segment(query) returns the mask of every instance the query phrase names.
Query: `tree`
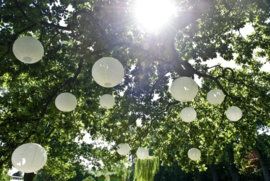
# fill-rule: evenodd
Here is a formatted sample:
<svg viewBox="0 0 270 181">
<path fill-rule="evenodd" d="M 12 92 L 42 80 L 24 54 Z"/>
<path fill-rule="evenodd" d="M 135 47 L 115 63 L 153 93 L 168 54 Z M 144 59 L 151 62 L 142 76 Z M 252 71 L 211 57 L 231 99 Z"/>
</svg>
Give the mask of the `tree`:
<svg viewBox="0 0 270 181">
<path fill-rule="evenodd" d="M 0 175 L 0 181 L 10 181 L 12 177 L 10 175 L 9 177 L 8 170 L 6 169 L 1 169 L 3 170 Z"/>
<path fill-rule="evenodd" d="M 110 177 L 113 176 L 117 176 L 117 177 L 122 179 L 125 180 L 129 178 L 131 170 L 126 166 L 127 162 L 120 162 L 118 163 L 114 163 L 109 166 L 111 167 L 103 167 L 97 170 L 92 170 L 89 172 L 90 174 L 95 176 L 96 178 L 101 177 L 105 177 L 106 180 L 110 180 Z"/>
<path fill-rule="evenodd" d="M 91 176 L 89 176 L 83 180 L 81 181 L 95 181 L 95 179 Z"/>
<path fill-rule="evenodd" d="M 52 181 L 63 180 L 74 181 L 88 179 L 92 178 L 89 173 L 88 169 L 78 163 L 76 163 L 72 168 L 74 169 L 76 173 L 75 174 L 71 171 L 70 170 L 66 170 L 66 175 L 55 174 L 49 170 L 50 171 L 48 171 L 44 169 L 39 170 L 36 177 L 35 176 L 34 181 Z"/>
<path fill-rule="evenodd" d="M 182 180 L 195 180 L 196 176 L 195 175 L 196 171 L 187 173 L 184 171 L 183 171 L 177 162 L 175 162 L 170 165 L 161 165 L 159 169 L 159 173 L 158 171 L 156 175 L 155 174 L 155 179 L 153 180 L 158 181 L 169 180 L 173 181 Z"/>
<path fill-rule="evenodd" d="M 233 143 L 234 159 L 238 169 L 243 171 L 248 163 L 246 157 L 254 147 L 256 140 L 256 127 L 253 123 L 259 118 L 265 125 L 269 126 L 269 90 L 270 74 L 260 70 L 264 63 L 253 56 L 256 49 L 258 57 L 269 57 L 269 0 L 247 0 L 243 1 L 227 0 L 190 0 L 172 1 L 178 9 L 178 15 L 173 17 L 167 26 L 155 34 L 146 33 L 137 26 L 132 14 L 134 4 L 126 0 L 113 1 L 109 0 L 66 0 L 42 2 L 34 0 L 15 0 L 11 1 L 3 0 L 0 6 L 0 54 L 1 110 L 0 127 L 0 153 L 0 168 L 11 167 L 10 157 L 14 149 L 23 143 L 32 142 L 39 143 L 47 149 L 49 158 L 47 169 L 52 173 L 58 175 L 65 174 L 67 170 L 72 170 L 73 163 L 80 162 L 80 154 L 97 162 L 102 157 L 104 165 L 110 168 L 110 164 L 123 158 L 107 149 L 91 148 L 91 145 L 75 143 L 73 139 L 83 137 L 83 130 L 91 134 L 92 138 L 102 137 L 105 141 L 117 143 L 128 142 L 132 148 L 131 153 L 135 154 L 137 148 L 143 146 L 154 150 L 154 155 L 158 155 L 164 165 L 177 161 L 185 171 L 197 170 L 206 171 L 208 165 L 215 163 L 215 159 L 221 155 L 229 143 Z M 91 69 L 95 61 L 106 56 L 117 58 L 125 68 L 124 82 L 113 88 L 104 88 L 95 83 L 91 76 Z M 32 36 L 40 40 L 44 47 L 45 53 L 41 61 L 31 65 L 21 63 L 13 56 L 12 45 L 17 38 L 25 35 Z M 198 77 L 202 78 L 202 86 L 194 101 L 186 103 L 175 101 L 170 94 L 168 83 L 179 76 Z M 61 112 L 54 107 L 54 99 L 62 92 L 72 92 L 78 100 L 78 105 L 72 113 Z M 206 101 L 206 93 L 213 88 L 220 88 L 226 96 L 221 106 L 213 106 Z M 99 96 L 107 93 L 113 94 L 116 99 L 116 107 L 107 111 L 99 108 Z M 194 107 L 197 112 L 197 120 L 189 124 L 182 122 L 179 115 L 181 109 L 188 106 Z M 231 106 L 239 106 L 244 114 L 241 120 L 235 123 L 227 120 L 225 114 L 226 109 Z M 228 61 L 233 60 L 240 68 L 236 70 L 218 64 L 212 67 L 204 63 L 219 56 Z M 192 147 L 198 147 L 202 153 L 200 161 L 195 162 L 187 159 L 187 150 Z M 247 24 L 252 24 L 254 32 L 245 38 L 238 31 Z M 142 119 L 142 127 L 136 127 L 136 119 Z M 121 126 L 115 126 L 116 121 L 121 121 Z M 130 126 L 135 130 L 133 135 L 129 130 Z M 74 10 L 67 9 L 70 4 Z M 155 94 L 158 98 L 154 99 Z"/>
<path fill-rule="evenodd" d="M 256 148 L 255 146 L 254 151 L 259 160 L 263 173 L 265 181 L 270 179 L 269 166 L 269 148 L 268 150 L 269 142 L 269 136 L 265 134 L 263 134 L 258 136 L 258 139 L 256 143 Z"/>
<path fill-rule="evenodd" d="M 159 168 L 159 158 L 157 157 L 149 157 L 146 159 L 142 160 L 137 158 L 136 160 L 135 167 L 134 180 L 141 181 L 154 181 L 155 175 L 158 172 Z"/>
</svg>

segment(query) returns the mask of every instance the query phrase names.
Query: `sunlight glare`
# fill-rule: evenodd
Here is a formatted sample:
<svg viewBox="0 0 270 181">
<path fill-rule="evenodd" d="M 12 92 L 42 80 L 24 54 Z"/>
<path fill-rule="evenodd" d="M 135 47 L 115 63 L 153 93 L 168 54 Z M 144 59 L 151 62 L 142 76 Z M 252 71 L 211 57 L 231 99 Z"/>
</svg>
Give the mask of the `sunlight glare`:
<svg viewBox="0 0 270 181">
<path fill-rule="evenodd" d="M 151 32 L 157 31 L 163 27 L 169 20 L 173 14 L 174 14 L 176 9 L 173 5 L 169 0 L 137 0 L 135 10 L 135 15 L 137 20 L 139 24 L 141 24 L 143 28 L 145 28 L 146 31 Z"/>
</svg>

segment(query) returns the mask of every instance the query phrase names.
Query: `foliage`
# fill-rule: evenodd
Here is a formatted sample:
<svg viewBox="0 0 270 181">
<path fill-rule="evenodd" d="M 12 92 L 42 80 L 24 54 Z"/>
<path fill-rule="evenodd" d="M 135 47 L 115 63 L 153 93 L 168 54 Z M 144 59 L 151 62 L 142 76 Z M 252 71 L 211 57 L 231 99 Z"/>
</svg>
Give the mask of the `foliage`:
<svg viewBox="0 0 270 181">
<path fill-rule="evenodd" d="M 137 158 L 135 162 L 135 166 L 134 181 L 136 180 L 139 181 L 153 181 L 156 173 L 158 172 L 159 168 L 159 158 L 157 157 L 153 157 L 149 156 L 147 159 L 143 159 L 143 160 Z"/>
<path fill-rule="evenodd" d="M 100 169 L 96 170 L 90 170 L 92 171 L 88 172 L 96 177 L 104 176 L 109 178 L 109 176 L 116 175 L 124 179 L 126 179 L 130 177 L 130 175 L 131 171 L 127 165 L 126 159 L 118 163 L 111 164 L 110 167 L 104 167 Z"/>
<path fill-rule="evenodd" d="M 88 177 L 82 180 L 83 181 L 95 181 L 95 180 L 92 176 L 88 176 Z"/>
<path fill-rule="evenodd" d="M 46 180 L 55 181 L 61 180 L 66 181 L 73 181 L 82 180 L 88 178 L 90 179 L 91 178 L 91 174 L 88 171 L 88 169 L 78 163 L 76 163 L 73 168 L 73 170 L 75 173 L 74 175 L 74 173 L 70 171 L 70 172 L 67 171 L 66 175 L 70 175 L 68 177 L 66 176 L 56 174 L 52 174 L 50 173 L 55 173 L 44 169 L 39 170 L 35 178 L 34 177 L 34 181 L 48 181 Z M 45 168 L 47 168 L 46 166 Z"/>
<path fill-rule="evenodd" d="M 38 171 L 34 179 L 34 181 L 43 181 L 50 180 L 54 181 L 56 179 L 54 179 L 50 176 L 46 170 L 42 169 Z"/>
<path fill-rule="evenodd" d="M 8 175 L 8 170 L 7 169 L 3 169 L 2 173 L 1 171 L 0 174 L 0 181 L 10 181 L 11 180 L 11 176 Z"/>
<path fill-rule="evenodd" d="M 123 158 L 115 152 L 117 144 L 125 142 L 130 144 L 133 156 L 139 147 L 146 147 L 154 150 L 154 155 L 159 156 L 162 164 L 178 163 L 184 171 L 206 171 L 209 165 L 217 162 L 227 145 L 232 144 L 235 165 L 243 174 L 249 162 L 246 156 L 258 147 L 264 148 L 260 142 L 261 138 L 268 144 L 267 139 L 257 133 L 259 119 L 261 125 L 270 126 L 269 118 L 270 102 L 269 90 L 270 72 L 260 70 L 270 57 L 270 25 L 269 20 L 270 5 L 268 0 L 172 0 L 178 11 L 163 29 L 153 34 L 144 31 L 136 22 L 133 15 L 134 3 L 128 0 L 52 0 L 48 1 L 26 0 L 2 0 L 0 6 L 0 138 L 0 170 L 11 167 L 11 155 L 14 149 L 24 143 L 33 142 L 41 144 L 47 151 L 49 160 L 44 168 L 52 177 L 66 180 L 75 176 L 74 165 L 86 159 L 100 170 L 100 159 L 104 164 L 103 169 L 110 171 L 112 165 Z M 113 88 L 104 88 L 95 83 L 91 75 L 92 66 L 100 58 L 107 56 L 114 57 L 122 63 L 125 69 L 124 82 Z M 44 46 L 45 54 L 40 62 L 30 65 L 22 63 L 15 58 L 12 51 L 12 45 L 17 38 L 26 35 L 36 37 Z M 169 91 L 169 85 L 172 80 L 181 76 L 201 78 L 200 90 L 194 101 L 186 103 L 175 101 Z M 54 105 L 55 96 L 63 92 L 72 92 L 78 100 L 78 105 L 73 112 L 60 112 Z M 222 105 L 210 105 L 206 99 L 207 92 L 215 88 L 221 89 L 226 96 Z M 117 104 L 110 111 L 99 108 L 99 97 L 106 93 L 114 95 Z M 239 106 L 243 112 L 243 118 L 237 122 L 230 122 L 224 114 L 229 106 Z M 181 121 L 179 113 L 186 106 L 193 107 L 197 113 L 197 119 L 191 123 Z M 112 147 L 99 147 L 82 141 L 86 131 L 93 140 L 100 138 L 110 143 L 114 143 Z M 188 159 L 187 152 L 192 147 L 198 147 L 202 153 L 201 159 L 195 162 Z M 234 62 L 238 68 L 224 67 L 216 58 Z M 242 37 L 241 30 L 246 25 L 252 25 L 254 32 Z M 269 159 L 269 147 L 262 152 Z M 136 120 L 142 120 L 142 126 L 136 126 Z M 209 61 L 214 62 L 215 66 L 210 66 Z M 143 45 L 149 45 L 146 50 Z M 116 122 L 122 123 L 117 127 Z"/>
<path fill-rule="evenodd" d="M 168 180 L 172 181 L 185 180 L 195 180 L 196 177 L 194 173 L 196 172 L 191 172 L 187 173 L 181 169 L 181 168 L 177 162 L 175 162 L 170 165 L 160 165 L 159 171 L 157 172 L 155 176 L 154 181 L 159 181 Z"/>
<path fill-rule="evenodd" d="M 86 168 L 81 165 L 77 164 L 75 169 L 76 175 L 76 176 L 69 179 L 67 180 L 70 181 L 84 180 L 87 179 L 85 180 L 90 179 L 95 180 L 91 175 L 88 170 L 88 168 Z"/>
</svg>

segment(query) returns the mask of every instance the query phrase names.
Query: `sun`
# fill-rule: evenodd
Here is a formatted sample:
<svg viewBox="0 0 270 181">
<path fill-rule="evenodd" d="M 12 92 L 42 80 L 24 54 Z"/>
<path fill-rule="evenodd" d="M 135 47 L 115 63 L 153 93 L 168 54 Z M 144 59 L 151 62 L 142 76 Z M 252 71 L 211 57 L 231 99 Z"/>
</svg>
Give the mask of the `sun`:
<svg viewBox="0 0 270 181">
<path fill-rule="evenodd" d="M 136 19 L 141 26 L 148 32 L 156 32 L 166 25 L 172 16 L 174 13 L 175 15 L 176 10 L 175 6 L 169 1 L 171 0 L 137 0 L 135 6 L 135 13 Z"/>
</svg>

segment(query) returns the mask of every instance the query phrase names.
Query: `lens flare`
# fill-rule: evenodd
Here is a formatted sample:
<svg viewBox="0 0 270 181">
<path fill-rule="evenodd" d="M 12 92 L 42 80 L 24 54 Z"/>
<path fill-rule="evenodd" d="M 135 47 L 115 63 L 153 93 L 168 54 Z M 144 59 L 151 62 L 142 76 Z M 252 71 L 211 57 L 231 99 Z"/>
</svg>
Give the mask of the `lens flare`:
<svg viewBox="0 0 270 181">
<path fill-rule="evenodd" d="M 146 31 L 151 32 L 159 31 L 164 25 L 166 25 L 174 13 L 175 13 L 176 9 L 173 5 L 169 0 L 137 0 L 135 7 L 135 15 L 138 22 Z"/>
</svg>

